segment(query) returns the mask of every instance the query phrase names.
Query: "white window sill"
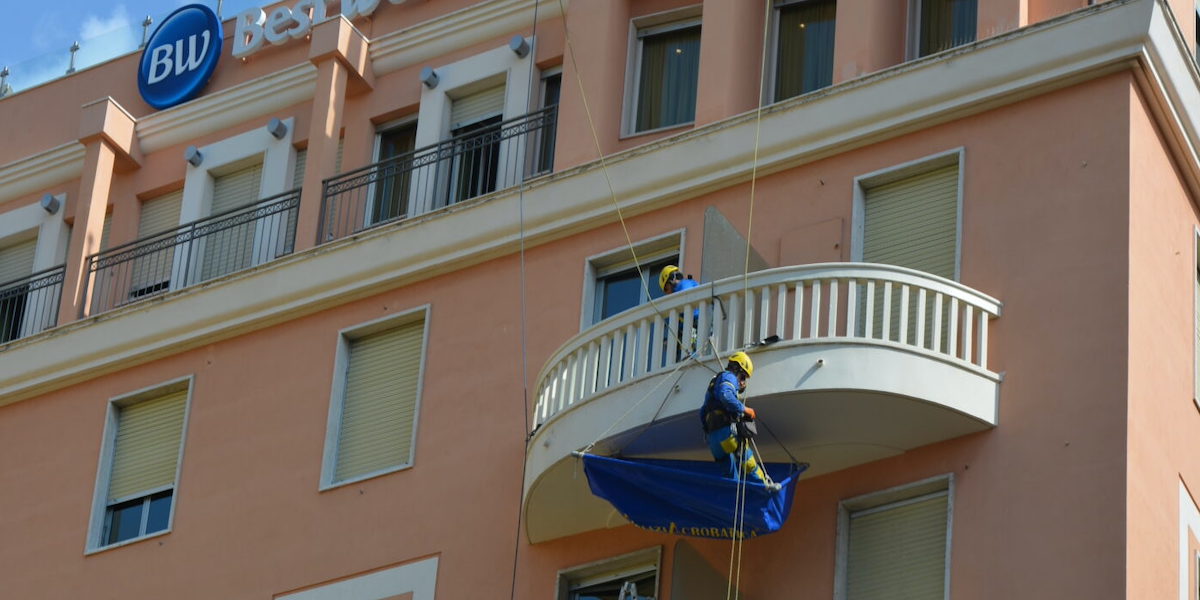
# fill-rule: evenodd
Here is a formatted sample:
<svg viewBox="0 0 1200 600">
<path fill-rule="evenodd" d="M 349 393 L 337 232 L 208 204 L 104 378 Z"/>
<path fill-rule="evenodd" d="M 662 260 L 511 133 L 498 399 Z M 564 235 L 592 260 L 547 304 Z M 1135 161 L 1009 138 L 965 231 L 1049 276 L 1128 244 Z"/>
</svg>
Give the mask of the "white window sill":
<svg viewBox="0 0 1200 600">
<path fill-rule="evenodd" d="M 172 529 L 169 527 L 163 530 L 119 542 L 109 545 L 98 547 L 90 547 L 85 552 L 85 556 L 88 556 L 130 545 L 165 535 L 171 533 Z"/>
</svg>

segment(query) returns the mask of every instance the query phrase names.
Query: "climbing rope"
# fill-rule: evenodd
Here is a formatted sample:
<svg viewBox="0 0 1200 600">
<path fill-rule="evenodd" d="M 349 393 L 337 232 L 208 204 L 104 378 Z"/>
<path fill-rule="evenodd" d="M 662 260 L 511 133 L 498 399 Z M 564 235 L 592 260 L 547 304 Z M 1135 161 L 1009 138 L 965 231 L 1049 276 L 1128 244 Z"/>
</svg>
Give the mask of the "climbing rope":
<svg viewBox="0 0 1200 600">
<path fill-rule="evenodd" d="M 522 177 L 518 190 L 519 256 L 520 326 L 523 426 L 522 437 L 527 437 L 530 428 L 529 407 L 527 332 L 527 303 L 524 194 L 528 184 Z M 523 513 L 523 502 L 525 490 L 526 461 L 522 459 L 520 495 L 517 504 L 517 514 L 514 535 L 514 546 L 510 593 L 510 600 L 515 600 L 521 536 L 520 532 Z M 536 79 L 534 75 L 536 60 L 538 10 L 540 2 L 535 0 L 533 10 L 530 36 L 533 41 L 529 63 L 529 98 L 534 96 Z"/>
</svg>

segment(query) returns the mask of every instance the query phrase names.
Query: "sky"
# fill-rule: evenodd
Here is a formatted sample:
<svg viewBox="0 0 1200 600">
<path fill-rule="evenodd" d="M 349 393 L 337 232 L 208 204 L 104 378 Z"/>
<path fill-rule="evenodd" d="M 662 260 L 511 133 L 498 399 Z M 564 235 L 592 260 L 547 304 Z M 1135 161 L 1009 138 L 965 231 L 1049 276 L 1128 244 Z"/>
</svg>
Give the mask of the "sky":
<svg viewBox="0 0 1200 600">
<path fill-rule="evenodd" d="M 198 3 L 207 5 L 216 11 L 218 0 L 33 0 L 5 3 L 6 18 L 0 24 L 0 67 L 8 67 L 10 71 L 7 83 L 18 91 L 25 88 L 64 74 L 69 64 L 71 43 L 79 41 L 80 49 L 76 55 L 76 67 L 81 68 L 107 60 L 136 49 L 142 38 L 142 22 L 147 15 L 153 16 L 155 22 L 150 31 L 172 11 L 181 6 Z M 269 4 L 271 0 L 222 0 L 221 17 L 227 19 L 244 10 Z"/>
</svg>

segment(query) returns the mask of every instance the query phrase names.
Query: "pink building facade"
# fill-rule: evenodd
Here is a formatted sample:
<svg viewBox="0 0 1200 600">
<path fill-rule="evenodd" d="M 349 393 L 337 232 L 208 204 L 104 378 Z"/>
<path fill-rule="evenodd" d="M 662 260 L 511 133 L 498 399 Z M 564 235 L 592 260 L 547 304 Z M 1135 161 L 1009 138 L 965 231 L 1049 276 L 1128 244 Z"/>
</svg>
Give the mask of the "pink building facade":
<svg viewBox="0 0 1200 600">
<path fill-rule="evenodd" d="M 220 21 L 216 67 L 191 98 L 156 109 L 138 89 L 141 51 L 0 98 L 0 447 L 0 596 L 18 598 L 517 599 L 898 598 L 1200 598 L 1200 213 L 1200 94 L 1195 7 L 1187 0 L 487 0 L 347 2 L 322 20 L 312 3 L 277 3 Z M 757 365 L 746 398 L 772 432 L 757 439 L 767 461 L 809 463 L 781 531 L 744 541 L 739 569 L 730 542 L 641 530 L 591 493 L 575 452 L 709 461 L 695 415 L 714 366 L 745 346 Z M 659 295 L 658 269 L 673 263 L 702 283 L 685 294 Z M 170 63 L 176 77 L 196 71 L 186 61 Z M 187 45 L 152 39 L 146 51 Z"/>
</svg>

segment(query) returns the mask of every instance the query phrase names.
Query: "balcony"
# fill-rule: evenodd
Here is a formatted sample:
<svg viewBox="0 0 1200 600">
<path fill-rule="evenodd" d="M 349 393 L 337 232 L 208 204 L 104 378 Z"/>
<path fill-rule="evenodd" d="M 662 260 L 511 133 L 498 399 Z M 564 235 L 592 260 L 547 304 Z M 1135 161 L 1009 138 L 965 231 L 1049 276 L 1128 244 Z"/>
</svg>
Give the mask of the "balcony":
<svg viewBox="0 0 1200 600">
<path fill-rule="evenodd" d="M 537 542 L 626 523 L 608 504 L 592 496 L 572 452 L 589 446 L 593 453 L 711 461 L 695 416 L 710 377 L 722 367 L 712 348 L 723 357 L 748 345 L 756 367 L 746 397 L 763 422 L 757 444 L 767 461 L 788 461 L 787 452 L 811 465 L 807 477 L 840 470 L 996 426 L 1000 376 L 987 368 L 988 325 L 1000 312 L 1000 302 L 955 282 L 906 268 L 862 263 L 835 263 L 777 268 L 715 282 L 638 307 L 601 322 L 575 336 L 556 352 L 539 373 L 533 432 L 528 446 L 524 506 L 528 536 Z M 775 335 L 778 341 L 758 343 Z"/>
<path fill-rule="evenodd" d="M 501 122 L 340 175 L 325 181 L 317 243 L 329 242 L 374 227 L 416 216 L 475 197 L 512 187 L 529 178 L 550 172 L 552 168 L 558 106 L 551 106 L 523 116 Z"/>
<path fill-rule="evenodd" d="M 57 324 L 57 318 L 65 272 L 65 266 L 60 266 L 36 273 L 20 279 L 0 284 L 0 344 L 38 333 Z"/>
<path fill-rule="evenodd" d="M 293 253 L 300 191 L 296 189 L 92 255 L 85 262 L 89 276 L 90 314 L 96 314 L 173 290 L 180 289 L 258 265 Z"/>
</svg>

